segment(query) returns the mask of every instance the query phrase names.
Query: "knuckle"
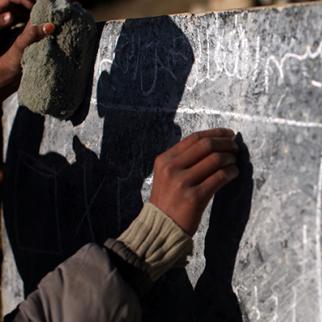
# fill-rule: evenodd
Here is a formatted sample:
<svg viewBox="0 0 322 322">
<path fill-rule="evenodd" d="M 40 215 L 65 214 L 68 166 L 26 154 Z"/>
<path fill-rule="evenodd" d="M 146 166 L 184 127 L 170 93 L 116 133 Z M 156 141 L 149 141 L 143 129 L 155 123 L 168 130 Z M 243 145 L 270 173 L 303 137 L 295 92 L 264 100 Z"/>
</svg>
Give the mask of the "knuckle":
<svg viewBox="0 0 322 322">
<path fill-rule="evenodd" d="M 17 45 L 20 50 L 23 50 L 28 46 L 37 41 L 41 39 L 41 34 L 38 27 L 30 25 L 28 25 L 23 32 L 17 39 Z"/>
<path fill-rule="evenodd" d="M 222 137 L 230 136 L 234 136 L 234 131 L 232 129 L 226 128 L 219 128 L 217 129 L 218 131 L 218 135 Z"/>
<path fill-rule="evenodd" d="M 177 179 L 175 183 L 175 185 L 176 189 L 181 190 L 183 189 L 185 185 L 184 180 L 183 181 L 180 177 L 180 179 Z"/>
<path fill-rule="evenodd" d="M 7 19 L 7 14 L 0 14 L 0 27 L 4 27 L 8 24 Z"/>
<path fill-rule="evenodd" d="M 222 136 L 223 135 L 226 133 L 225 129 L 223 128 L 217 128 L 218 135 Z"/>
<path fill-rule="evenodd" d="M 16 38 L 16 40 L 13 45 L 14 46 L 20 51 L 22 51 L 24 48 L 24 35 L 22 34 L 20 35 Z"/>
<path fill-rule="evenodd" d="M 167 162 L 163 167 L 161 171 L 165 178 L 169 178 L 173 177 L 173 176 L 175 172 L 175 168 L 173 163 L 169 162 Z"/>
<path fill-rule="evenodd" d="M 226 168 L 224 169 L 220 169 L 217 173 L 217 178 L 220 183 L 224 183 L 229 181 L 230 179 L 230 171 Z"/>
<path fill-rule="evenodd" d="M 207 150 L 207 151 L 212 149 L 213 147 L 213 140 L 210 138 L 204 138 L 199 141 L 201 146 L 206 150 Z"/>
<path fill-rule="evenodd" d="M 226 154 L 225 155 L 225 164 L 232 164 L 236 162 L 236 156 L 234 154 L 228 153 Z"/>
<path fill-rule="evenodd" d="M 193 141 L 199 141 L 201 138 L 201 133 L 199 132 L 195 132 L 193 133 L 188 137 Z"/>
<path fill-rule="evenodd" d="M 188 181 L 186 177 L 182 175 L 183 176 L 179 176 L 176 180 L 176 187 L 181 190 L 187 188 L 188 186 Z"/>
<path fill-rule="evenodd" d="M 233 154 L 229 153 L 214 153 L 213 156 L 213 162 L 214 162 L 220 165 L 224 166 L 235 163 L 236 162 L 236 158 Z"/>
<path fill-rule="evenodd" d="M 154 164 L 154 170 L 161 173 L 167 177 L 172 176 L 174 173 L 176 169 L 176 160 L 168 157 L 164 154 L 161 154 L 155 159 Z"/>
<path fill-rule="evenodd" d="M 40 36 L 40 33 L 38 27 L 34 26 L 33 26 L 29 28 L 28 29 L 28 38 L 31 40 L 38 40 Z"/>
<path fill-rule="evenodd" d="M 209 157 L 211 161 L 211 163 L 215 164 L 219 164 L 220 163 L 222 158 L 221 154 L 217 153 L 213 152 L 215 153 L 212 153 Z"/>
<path fill-rule="evenodd" d="M 218 171 L 217 173 L 217 177 L 220 183 L 227 183 L 231 181 L 233 179 L 239 174 L 239 170 L 237 166 L 236 165 L 232 165 Z"/>
<path fill-rule="evenodd" d="M 187 201 L 188 202 L 193 205 L 198 205 L 200 201 L 200 195 L 201 193 L 199 189 L 190 188 L 186 193 L 186 197 Z"/>
<path fill-rule="evenodd" d="M 25 33 L 21 34 L 21 35 L 17 37 L 16 42 L 14 44 L 19 51 L 22 52 L 24 51 L 26 47 L 30 44 L 29 39 L 28 37 L 27 39 L 27 35 L 28 34 Z"/>
<path fill-rule="evenodd" d="M 154 169 L 156 170 L 160 170 L 163 166 L 165 162 L 165 158 L 163 154 L 159 154 L 161 155 L 157 156 L 154 162 Z"/>
</svg>

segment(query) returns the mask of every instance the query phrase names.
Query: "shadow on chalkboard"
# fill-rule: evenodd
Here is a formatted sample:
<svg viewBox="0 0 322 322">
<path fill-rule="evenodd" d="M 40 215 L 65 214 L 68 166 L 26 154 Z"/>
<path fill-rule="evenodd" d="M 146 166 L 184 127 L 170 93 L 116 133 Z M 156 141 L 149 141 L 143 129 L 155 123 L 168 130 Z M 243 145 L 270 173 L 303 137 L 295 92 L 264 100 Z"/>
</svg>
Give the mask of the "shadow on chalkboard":
<svg viewBox="0 0 322 322">
<path fill-rule="evenodd" d="M 105 161 L 112 167 L 117 168 L 118 186 L 118 207 L 120 222 L 120 230 L 126 229 L 142 207 L 141 191 L 144 179 L 152 173 L 154 158 L 181 139 L 181 130 L 173 121 L 184 90 L 187 79 L 194 61 L 191 45 L 186 37 L 170 18 L 164 17 L 151 19 L 129 20 L 123 26 L 115 51 L 115 58 L 110 70 L 102 73 L 98 83 L 97 98 L 99 115 L 105 119 L 100 159 Z M 189 299 L 191 303 L 193 291 L 185 270 L 181 270 L 171 272 L 161 279 L 144 303 L 143 318 L 144 322 L 153 321 L 188 321 L 183 313 Z M 144 25 L 144 33 L 141 32 Z"/>
<path fill-rule="evenodd" d="M 93 68 L 92 68 L 87 80 L 86 93 L 85 98 L 80 106 L 69 119 L 72 122 L 73 126 L 77 126 L 83 123 L 85 120 L 88 114 L 90 106 L 91 100 L 92 87 L 94 80 L 94 78 L 95 68 L 94 68 L 96 60 L 96 55 L 93 55 L 92 59 L 90 63 Z M 100 40 L 105 24 L 104 22 L 100 22 L 96 24 L 97 32 L 96 40 L 95 45 L 95 49 L 92 50 L 95 54 L 98 50 L 100 42 Z"/>
<path fill-rule="evenodd" d="M 240 170 L 240 174 L 238 178 L 228 185 L 216 193 L 211 211 L 209 226 L 205 241 L 205 251 L 206 267 L 197 284 L 195 289 L 196 317 L 196 321 L 201 322 L 211 322 L 215 321 L 226 322 L 242 322 L 242 316 L 236 296 L 232 289 L 232 279 L 237 253 L 239 248 L 239 244 L 249 218 L 253 191 L 253 169 L 247 147 L 243 141 L 241 134 L 237 134 L 236 140 L 240 148 L 238 160 L 238 166 Z"/>
<path fill-rule="evenodd" d="M 26 295 L 35 289 L 41 278 L 80 247 L 85 239 L 89 240 L 89 232 L 82 231 L 75 237 L 73 233 L 73 228 L 84 211 L 84 200 L 80 192 L 83 188 L 82 178 L 79 174 L 85 166 L 77 162 L 71 166 L 63 156 L 53 152 L 43 155 L 38 154 L 43 138 L 45 117 L 30 112 L 27 108 L 22 106 L 18 110 L 11 131 L 8 143 L 5 168 L 6 172 L 6 178 L 4 188 L 4 215 L 5 223 L 19 273 L 24 283 L 24 289 Z M 81 124 L 87 116 L 89 100 L 85 99 L 82 105 L 73 118 L 72 124 Z M 97 51 L 104 24 L 99 24 L 96 45 Z M 93 72 L 89 76 L 89 84 L 93 79 Z M 90 83 L 86 91 L 90 94 L 91 88 Z M 78 215 L 74 214 L 79 211 Z"/>
<path fill-rule="evenodd" d="M 41 144 L 51 144 L 43 141 L 44 117 L 31 113 L 26 107 L 20 107 L 15 118 L 8 144 L 6 163 L 6 176 L 4 210 L 5 222 L 19 272 L 23 280 L 26 294 L 34 290 L 42 277 L 86 243 L 91 242 L 103 243 L 107 237 L 115 237 L 126 228 L 139 212 L 142 206 L 141 190 L 144 180 L 151 174 L 154 158 L 182 138 L 180 129 L 174 122 L 174 117 L 182 96 L 194 59 L 190 43 L 184 34 L 168 16 L 147 19 L 129 20 L 124 23 L 115 48 L 115 57 L 110 70 L 102 73 L 98 81 L 97 101 L 99 115 L 104 119 L 103 133 L 98 133 L 95 124 L 91 128 L 93 140 L 102 137 L 101 152 L 99 156 L 86 147 L 76 135 L 73 139 L 73 149 L 77 160 L 71 165 L 63 155 L 53 152 L 43 155 L 39 154 Z M 93 121 L 87 118 L 89 100 L 83 105 L 71 121 L 75 125 Z M 66 142 L 58 142 L 62 147 Z"/>
</svg>

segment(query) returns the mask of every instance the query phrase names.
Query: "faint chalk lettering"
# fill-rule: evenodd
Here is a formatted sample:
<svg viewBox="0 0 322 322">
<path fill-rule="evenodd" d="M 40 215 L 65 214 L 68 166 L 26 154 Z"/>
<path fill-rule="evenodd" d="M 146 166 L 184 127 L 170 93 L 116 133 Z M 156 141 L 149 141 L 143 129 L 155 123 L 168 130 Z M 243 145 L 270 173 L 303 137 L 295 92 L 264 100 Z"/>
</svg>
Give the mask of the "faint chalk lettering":
<svg viewBox="0 0 322 322">
<path fill-rule="evenodd" d="M 264 73 L 265 81 L 265 88 L 267 94 L 269 91 L 269 81 L 270 75 L 274 72 L 272 67 L 273 65 L 276 69 L 280 78 L 280 79 L 284 81 L 285 74 L 284 73 L 284 66 L 289 60 L 304 61 L 308 59 L 315 59 L 321 56 L 322 50 L 322 42 L 320 42 L 320 43 L 316 50 L 314 51 L 313 51 L 311 46 L 307 46 L 305 52 L 302 54 L 298 54 L 290 52 L 285 54 L 280 60 L 274 55 L 269 56 L 266 62 L 265 67 Z"/>
<path fill-rule="evenodd" d="M 318 181 L 317 197 L 316 216 L 316 229 L 315 236 L 316 258 L 317 272 L 318 290 L 319 312 L 319 317 L 321 322 L 322 320 L 322 279 L 321 246 L 321 226 L 322 204 L 322 160 L 321 158 L 320 165 L 320 171 Z"/>
</svg>

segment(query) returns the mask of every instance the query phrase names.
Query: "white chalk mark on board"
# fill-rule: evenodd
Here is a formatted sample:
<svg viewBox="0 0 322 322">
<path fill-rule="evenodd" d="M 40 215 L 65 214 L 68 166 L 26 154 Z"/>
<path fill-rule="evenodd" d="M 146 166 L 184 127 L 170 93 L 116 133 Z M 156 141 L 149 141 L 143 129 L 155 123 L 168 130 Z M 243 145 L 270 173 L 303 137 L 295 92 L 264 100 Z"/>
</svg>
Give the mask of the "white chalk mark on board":
<svg viewBox="0 0 322 322">
<path fill-rule="evenodd" d="M 260 37 L 257 37 L 256 46 L 255 63 L 255 65 L 253 75 L 253 80 L 254 82 L 257 78 L 259 72 L 260 56 Z"/>
<path fill-rule="evenodd" d="M 99 74 L 100 76 L 103 72 L 107 72 L 110 73 L 114 58 L 113 56 L 113 59 L 109 59 L 105 58 L 100 61 L 99 70 Z"/>
<path fill-rule="evenodd" d="M 303 247 L 305 251 L 307 244 L 307 225 L 303 225 L 302 237 Z"/>
<path fill-rule="evenodd" d="M 317 260 L 316 258 L 317 270 L 318 291 L 319 311 L 319 321 L 322 321 L 322 279 L 321 248 L 320 240 L 321 236 L 321 226 L 322 204 L 322 158 L 320 164 L 320 169 L 318 183 L 317 196 L 316 219 L 316 241 L 315 239 L 316 247 L 316 254 Z"/>
<path fill-rule="evenodd" d="M 295 305 L 297 309 L 298 308 L 298 304 L 302 302 L 307 296 L 306 292 L 300 292 L 300 296 L 297 292 L 296 297 L 296 303 L 294 303 L 294 294 L 293 292 L 296 287 L 296 286 L 292 286 L 292 289 L 291 288 L 291 284 L 285 293 L 286 295 L 289 290 L 293 290 L 292 291 L 293 295 L 291 304 L 285 307 L 285 310 L 282 311 L 283 314 L 279 317 L 279 321 L 282 322 L 286 321 L 286 320 L 290 315 L 291 313 L 291 318 L 293 315 L 293 311 Z M 309 280 L 310 279 L 309 277 L 305 277 L 305 280 Z M 322 320 L 315 320 L 319 322 Z M 292 283 L 292 285 L 296 284 L 294 283 Z"/>
<path fill-rule="evenodd" d="M 254 286 L 254 308 L 253 306 L 256 321 L 260 320 L 261 316 L 260 312 L 258 308 L 258 291 L 257 286 Z"/>
<path fill-rule="evenodd" d="M 252 121 L 271 124 L 275 124 L 287 126 L 301 127 L 314 128 L 322 128 L 322 123 L 314 122 L 308 122 L 298 121 L 289 119 L 261 116 L 251 115 L 233 112 L 229 112 L 205 108 L 198 108 L 194 109 L 190 108 L 178 108 L 177 113 L 195 114 L 216 115 L 230 117 L 237 119 L 248 121 Z"/>
<path fill-rule="evenodd" d="M 281 105 L 281 104 L 286 97 L 289 91 L 287 89 L 283 95 L 282 94 L 278 101 L 276 107 L 276 111 L 278 111 Z"/>
<path fill-rule="evenodd" d="M 275 303 L 275 308 L 274 312 L 273 321 L 278 321 L 278 307 L 279 303 L 278 299 L 278 295 L 275 294 L 273 297 L 273 299 Z"/>
<path fill-rule="evenodd" d="M 308 243 L 307 240 L 308 240 L 307 236 L 307 232 L 308 228 L 306 224 L 304 224 L 302 230 L 302 235 L 303 253 L 303 259 L 305 259 L 307 258 Z M 304 260 L 302 262 L 302 275 L 305 276 L 306 274 L 306 261 Z"/>
<path fill-rule="evenodd" d="M 322 50 L 322 42 L 320 42 L 320 43 L 316 50 L 314 51 L 313 51 L 311 46 L 307 46 L 305 51 L 303 55 L 292 53 L 286 53 L 282 58 L 280 61 L 273 55 L 269 56 L 266 62 L 265 71 L 264 70 L 265 80 L 265 89 L 267 93 L 269 90 L 269 83 L 270 71 L 272 71 L 271 66 L 272 62 L 274 64 L 278 72 L 281 79 L 284 80 L 284 70 L 283 72 L 284 65 L 287 61 L 293 59 L 299 61 L 303 61 L 307 59 L 314 59 L 320 56 L 321 56 Z"/>
<path fill-rule="evenodd" d="M 314 80 L 311 81 L 312 86 L 319 88 L 322 88 L 322 83 L 318 81 Z"/>
<path fill-rule="evenodd" d="M 153 174 L 150 175 L 150 176 L 145 179 L 145 183 L 149 185 L 152 185 L 153 181 Z"/>
<path fill-rule="evenodd" d="M 217 115 L 220 116 L 229 117 L 241 120 L 259 122 L 269 124 L 276 124 L 280 125 L 289 126 L 309 128 L 322 128 L 322 123 L 316 122 L 310 122 L 298 121 L 284 118 L 280 118 L 252 115 L 234 112 L 230 112 L 212 109 L 206 108 L 191 108 L 183 107 L 178 109 L 176 113 L 191 114 Z M 148 107 L 140 107 L 140 110 L 135 112 L 150 113 L 174 113 L 173 109 L 168 109 L 165 107 L 159 108 L 155 105 L 155 109 L 152 110 Z M 124 106 L 118 105 L 108 106 L 101 103 L 100 105 L 105 108 L 111 110 L 125 111 L 134 112 L 133 108 L 129 106 Z M 92 99 L 90 104 L 97 104 L 97 99 Z"/>
<path fill-rule="evenodd" d="M 156 87 L 158 75 L 158 51 L 156 47 L 154 49 L 152 46 L 154 45 L 152 44 L 151 44 L 147 46 L 146 45 L 144 49 L 149 49 L 149 47 L 152 47 L 153 52 L 154 52 L 153 69 L 153 80 L 145 89 L 144 80 L 144 73 L 142 67 L 140 70 L 140 85 L 142 93 L 144 96 L 148 96 L 152 94 L 154 91 Z M 144 56 L 140 59 L 144 60 L 142 59 L 146 56 Z M 143 63 L 143 62 L 144 61 L 140 62 Z"/>
<path fill-rule="evenodd" d="M 296 314 L 297 298 L 297 292 L 296 287 L 293 287 L 292 289 L 293 295 L 292 312 L 292 322 L 296 322 L 297 318 L 296 320 Z"/>
</svg>

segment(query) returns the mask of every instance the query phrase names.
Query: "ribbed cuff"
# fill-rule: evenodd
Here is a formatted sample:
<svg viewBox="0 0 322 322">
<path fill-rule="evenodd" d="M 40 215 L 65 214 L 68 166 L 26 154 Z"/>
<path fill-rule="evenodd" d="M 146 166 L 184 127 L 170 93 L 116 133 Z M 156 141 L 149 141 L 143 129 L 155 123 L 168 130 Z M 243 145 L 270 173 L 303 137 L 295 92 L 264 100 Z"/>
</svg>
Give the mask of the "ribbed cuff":
<svg viewBox="0 0 322 322">
<path fill-rule="evenodd" d="M 186 262 L 187 256 L 192 254 L 193 243 L 192 238 L 188 235 L 169 217 L 151 203 L 146 203 L 140 214 L 129 227 L 118 239 L 147 263 L 148 267 L 148 273 L 152 280 L 155 281 L 170 268 Z"/>
</svg>

